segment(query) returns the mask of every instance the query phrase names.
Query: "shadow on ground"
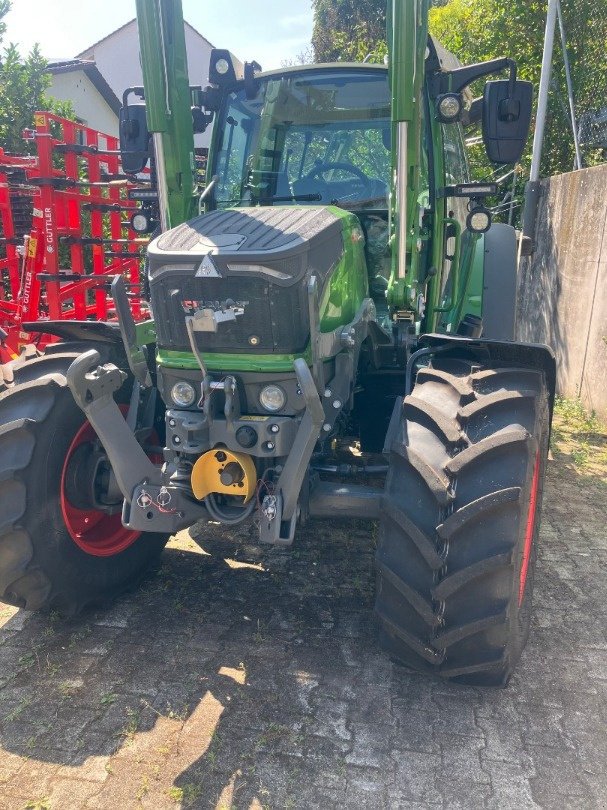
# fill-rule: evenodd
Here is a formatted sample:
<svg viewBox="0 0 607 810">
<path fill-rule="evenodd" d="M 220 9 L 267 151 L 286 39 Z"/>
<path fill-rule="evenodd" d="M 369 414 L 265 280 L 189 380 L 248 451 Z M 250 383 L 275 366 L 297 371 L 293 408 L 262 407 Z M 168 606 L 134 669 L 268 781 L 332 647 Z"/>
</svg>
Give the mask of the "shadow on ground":
<svg viewBox="0 0 607 810">
<path fill-rule="evenodd" d="M 302 531 L 292 551 L 258 549 L 253 528 L 229 532 L 211 526 L 195 527 L 200 548 L 183 534 L 164 554 L 161 567 L 137 591 L 108 610 L 71 622 L 4 609 L 0 652 L 0 807 L 20 810 L 28 804 L 42 808 L 176 807 L 222 808 L 545 807 L 600 807 L 607 790 L 605 724 L 607 717 L 607 587 L 605 583 L 607 508 L 588 483 L 581 487 L 553 463 L 548 483 L 532 640 L 519 670 L 507 691 L 483 691 L 410 675 L 393 666 L 377 648 L 372 618 L 374 529 L 362 523 L 316 523 Z"/>
</svg>

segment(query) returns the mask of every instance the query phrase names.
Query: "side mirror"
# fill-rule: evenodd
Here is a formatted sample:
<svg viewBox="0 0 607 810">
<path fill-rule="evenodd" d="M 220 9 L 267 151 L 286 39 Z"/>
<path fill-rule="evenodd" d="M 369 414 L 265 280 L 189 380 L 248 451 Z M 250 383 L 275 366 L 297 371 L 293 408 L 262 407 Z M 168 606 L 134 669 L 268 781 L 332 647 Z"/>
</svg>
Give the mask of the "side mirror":
<svg viewBox="0 0 607 810">
<path fill-rule="evenodd" d="M 139 174 L 145 167 L 149 158 L 149 145 L 150 135 L 148 130 L 145 104 L 137 104 L 125 105 L 120 109 L 119 124 L 120 150 L 123 171 L 127 174 Z"/>
<path fill-rule="evenodd" d="M 484 89 L 482 122 L 484 144 L 490 161 L 497 164 L 515 163 L 519 161 L 523 153 L 527 140 L 531 123 L 533 86 L 531 82 L 516 80 L 499 80 L 487 82 Z"/>
</svg>

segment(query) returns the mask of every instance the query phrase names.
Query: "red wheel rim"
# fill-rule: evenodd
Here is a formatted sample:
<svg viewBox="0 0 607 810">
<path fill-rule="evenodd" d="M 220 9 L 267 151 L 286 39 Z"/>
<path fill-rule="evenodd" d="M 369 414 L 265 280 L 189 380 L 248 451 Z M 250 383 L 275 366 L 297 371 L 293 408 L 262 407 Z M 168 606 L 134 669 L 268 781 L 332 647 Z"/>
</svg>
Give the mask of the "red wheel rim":
<svg viewBox="0 0 607 810">
<path fill-rule="evenodd" d="M 527 521 L 522 563 L 520 572 L 519 593 L 519 608 L 523 601 L 532 549 L 535 530 L 540 474 L 540 453 L 538 450 L 533 476 L 529 506 Z"/>
<path fill-rule="evenodd" d="M 97 435 L 88 421 L 80 428 L 69 447 L 62 469 L 60 493 L 61 507 L 65 525 L 72 539 L 79 548 L 91 555 L 99 557 L 108 557 L 116 555 L 127 549 L 141 536 L 141 532 L 129 530 L 122 525 L 120 513 L 110 515 L 94 509 L 84 510 L 76 507 L 67 500 L 66 493 L 66 476 L 69 463 L 77 448 L 86 443 L 97 441 Z"/>
</svg>

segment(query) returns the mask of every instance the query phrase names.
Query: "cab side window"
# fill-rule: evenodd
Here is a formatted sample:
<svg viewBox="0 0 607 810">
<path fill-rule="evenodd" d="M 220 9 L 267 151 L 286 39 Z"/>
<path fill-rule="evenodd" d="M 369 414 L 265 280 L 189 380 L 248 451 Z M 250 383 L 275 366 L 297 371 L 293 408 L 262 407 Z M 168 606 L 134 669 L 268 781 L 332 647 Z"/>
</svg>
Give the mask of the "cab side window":
<svg viewBox="0 0 607 810">
<path fill-rule="evenodd" d="M 469 182 L 469 170 L 462 130 L 460 124 L 442 124 L 444 150 L 445 172 L 445 186 Z M 462 198 L 448 198 L 447 207 L 449 211 L 453 211 L 455 219 L 465 228 L 467 213 L 467 200 Z"/>
</svg>

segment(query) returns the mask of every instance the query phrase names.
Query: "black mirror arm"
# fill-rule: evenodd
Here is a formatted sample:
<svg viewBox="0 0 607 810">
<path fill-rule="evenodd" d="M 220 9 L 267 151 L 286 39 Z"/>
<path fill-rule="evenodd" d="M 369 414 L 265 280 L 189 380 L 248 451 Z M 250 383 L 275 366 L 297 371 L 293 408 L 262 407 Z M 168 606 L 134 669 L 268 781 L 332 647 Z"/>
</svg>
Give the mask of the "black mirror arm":
<svg viewBox="0 0 607 810">
<path fill-rule="evenodd" d="M 131 94 L 135 95 L 139 98 L 143 100 L 145 97 L 145 92 L 143 87 L 137 86 L 135 87 L 129 87 L 124 91 L 122 99 L 122 105 L 126 112 L 126 120 L 129 120 L 129 116 L 128 114 L 129 108 L 128 99 Z"/>
<path fill-rule="evenodd" d="M 473 100 L 469 108 L 470 109 L 464 109 L 461 117 L 461 123 L 465 126 L 471 125 L 480 122 L 482 119 L 484 98 L 482 96 Z"/>
<path fill-rule="evenodd" d="M 222 93 L 219 88 L 209 85 L 203 90 L 194 89 L 194 94 L 195 106 L 203 108 L 209 113 L 218 112 L 221 106 L 222 98 Z"/>
<path fill-rule="evenodd" d="M 458 93 L 475 81 L 486 76 L 500 72 L 506 68 L 510 69 L 509 86 L 510 95 L 513 93 L 517 75 L 517 68 L 516 63 L 512 58 L 504 57 L 462 67 L 446 73 L 440 74 L 438 91 L 437 95 L 449 92 Z"/>
<path fill-rule="evenodd" d="M 254 99 L 257 94 L 259 85 L 256 79 L 256 74 L 262 71 L 262 69 L 258 62 L 254 61 L 250 62 L 246 62 L 244 68 L 244 78 L 245 92 L 248 99 Z"/>
</svg>

